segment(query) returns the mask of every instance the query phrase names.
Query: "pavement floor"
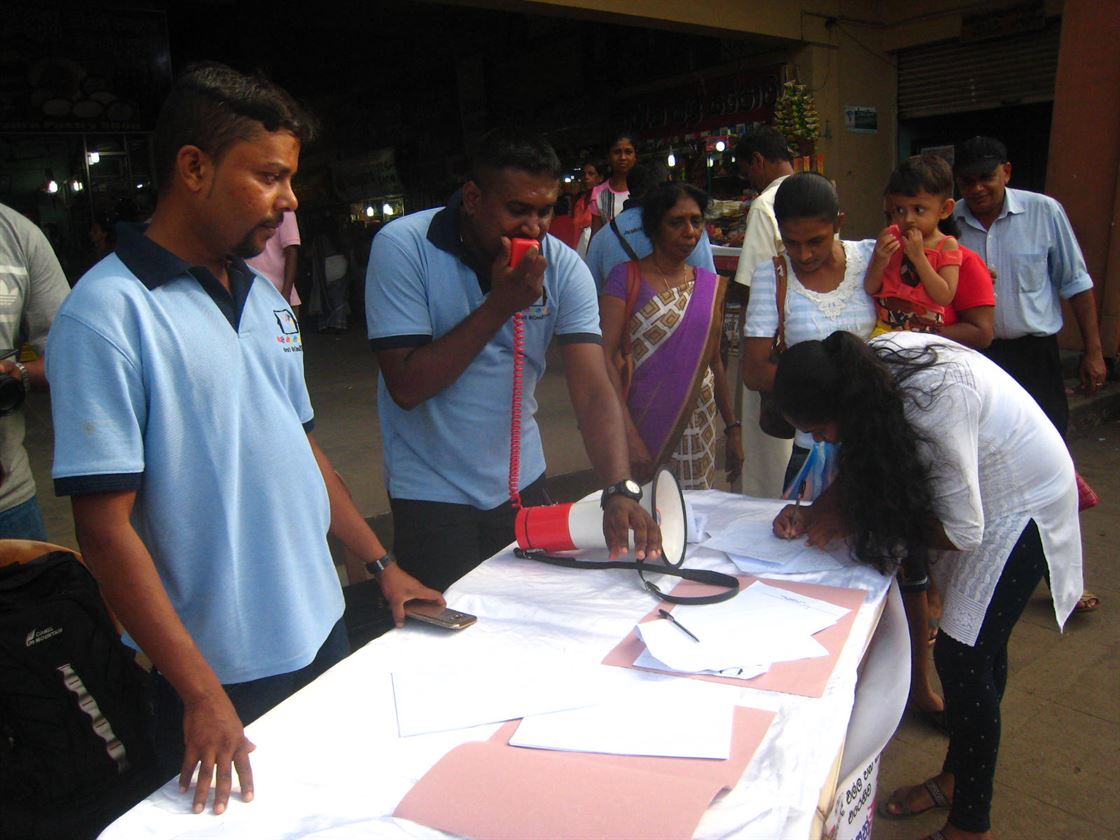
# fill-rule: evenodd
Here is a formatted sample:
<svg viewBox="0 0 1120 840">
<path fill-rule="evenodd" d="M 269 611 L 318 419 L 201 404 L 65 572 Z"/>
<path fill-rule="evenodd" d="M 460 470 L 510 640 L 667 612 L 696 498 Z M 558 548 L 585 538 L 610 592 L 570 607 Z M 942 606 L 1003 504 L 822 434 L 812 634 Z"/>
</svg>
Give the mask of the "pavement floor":
<svg viewBox="0 0 1120 840">
<path fill-rule="evenodd" d="M 1044 586 L 1038 590 L 1011 638 L 1008 688 L 1003 703 L 1003 737 L 996 780 L 993 822 L 995 837 L 1022 840 L 1059 837 L 1078 840 L 1120 837 L 1120 640 L 1120 567 L 1116 552 L 1120 530 L 1120 422 L 1110 420 L 1078 432 L 1069 443 L 1080 470 L 1102 497 L 1101 505 L 1081 515 L 1086 587 L 1101 597 L 1102 605 L 1095 613 L 1073 616 L 1060 633 Z M 376 415 L 376 363 L 360 329 L 337 335 L 309 333 L 304 336 L 306 373 L 316 414 L 315 436 L 349 485 L 359 510 L 373 521 L 385 540 L 388 508 Z M 594 484 L 567 396 L 557 355 L 537 390 L 540 423 L 550 475 L 567 476 L 571 495 Z M 900 785 L 917 783 L 939 772 L 947 740 L 920 718 L 907 713 L 883 756 L 880 777 L 880 798 Z M 52 440 L 48 397 L 34 393 L 27 401 L 27 444 L 51 540 L 76 548 L 68 501 L 54 497 L 49 476 Z M 943 825 L 944 812 L 933 812 L 904 821 L 876 820 L 872 840 L 913 840 Z M 463 446 L 471 445 L 470 430 L 463 430 Z M 1120 384 L 1110 383 L 1105 390 L 1120 392 Z"/>
</svg>

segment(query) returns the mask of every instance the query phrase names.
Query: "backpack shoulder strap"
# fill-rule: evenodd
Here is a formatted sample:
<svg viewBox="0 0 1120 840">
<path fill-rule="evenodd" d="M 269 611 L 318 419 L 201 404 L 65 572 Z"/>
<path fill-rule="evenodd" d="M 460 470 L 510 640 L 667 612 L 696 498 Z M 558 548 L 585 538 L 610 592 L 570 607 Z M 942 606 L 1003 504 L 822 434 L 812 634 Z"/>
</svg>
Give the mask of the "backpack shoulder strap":
<svg viewBox="0 0 1120 840">
<path fill-rule="evenodd" d="M 617 225 L 616 218 L 612 217 L 609 223 L 610 228 L 614 233 L 630 260 L 635 262 L 641 259 L 636 253 L 631 245 L 626 239 Z"/>
</svg>

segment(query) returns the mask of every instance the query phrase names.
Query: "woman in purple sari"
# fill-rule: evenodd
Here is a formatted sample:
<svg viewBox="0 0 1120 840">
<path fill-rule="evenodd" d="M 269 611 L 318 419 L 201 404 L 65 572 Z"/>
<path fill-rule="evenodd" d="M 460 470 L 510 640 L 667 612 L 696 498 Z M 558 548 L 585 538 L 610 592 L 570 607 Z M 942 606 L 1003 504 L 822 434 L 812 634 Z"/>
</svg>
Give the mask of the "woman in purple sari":
<svg viewBox="0 0 1120 840">
<path fill-rule="evenodd" d="M 708 195 L 690 185 L 663 184 L 642 200 L 642 227 L 655 248 L 649 256 L 615 267 L 605 283 L 600 303 L 604 348 L 610 373 L 624 406 L 631 466 L 635 479 L 645 482 L 657 467 L 669 467 L 685 489 L 711 488 L 715 470 L 717 412 L 727 437 L 727 470 L 729 482 L 737 478 L 743 462 L 740 424 L 736 421 L 720 351 L 726 279 L 685 263 L 703 232 Z"/>
</svg>

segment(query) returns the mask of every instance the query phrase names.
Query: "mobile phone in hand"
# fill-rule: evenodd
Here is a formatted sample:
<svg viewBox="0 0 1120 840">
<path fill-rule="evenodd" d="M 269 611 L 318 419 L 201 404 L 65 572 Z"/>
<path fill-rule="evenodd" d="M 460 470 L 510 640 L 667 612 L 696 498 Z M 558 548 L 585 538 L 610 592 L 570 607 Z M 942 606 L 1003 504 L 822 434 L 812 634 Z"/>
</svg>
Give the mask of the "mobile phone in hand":
<svg viewBox="0 0 1120 840">
<path fill-rule="evenodd" d="M 412 601 L 405 604 L 405 612 L 406 616 L 449 630 L 460 630 L 469 626 L 477 621 L 477 617 L 473 615 L 448 608 L 435 603 L 424 601 Z"/>
<path fill-rule="evenodd" d="M 531 248 L 535 247 L 539 248 L 540 242 L 535 239 L 515 237 L 511 239 L 511 249 L 509 265 L 512 268 L 516 268 L 527 251 Z"/>
</svg>

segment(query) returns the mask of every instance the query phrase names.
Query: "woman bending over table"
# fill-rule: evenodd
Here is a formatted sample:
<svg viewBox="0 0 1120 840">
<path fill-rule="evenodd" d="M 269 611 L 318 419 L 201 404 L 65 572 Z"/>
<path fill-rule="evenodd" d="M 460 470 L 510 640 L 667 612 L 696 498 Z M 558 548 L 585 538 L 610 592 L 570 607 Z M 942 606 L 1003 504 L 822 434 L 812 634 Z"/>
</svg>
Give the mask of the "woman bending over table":
<svg viewBox="0 0 1120 840">
<path fill-rule="evenodd" d="M 841 443 L 838 475 L 826 491 L 809 508 L 788 506 L 773 520 L 776 535 L 791 539 L 805 535 L 816 546 L 847 537 L 854 557 L 890 573 L 901 564 L 912 568 L 926 565 L 944 594 L 944 607 L 933 657 L 945 691 L 949 746 L 941 772 L 919 785 L 899 789 L 880 807 L 881 816 L 899 818 L 948 807 L 948 821 L 933 838 L 989 838 L 992 791 L 1000 733 L 1000 704 L 1007 680 L 1007 647 L 1010 634 L 1043 575 L 1049 575 L 1057 622 L 1063 625 L 1081 593 L 1081 553 L 1074 468 L 1063 441 L 1032 398 L 1004 371 L 980 354 L 932 334 L 890 333 L 865 344 L 860 338 L 838 331 L 823 341 L 809 341 L 790 348 L 779 360 L 774 390 L 780 408 L 795 426 L 820 440 Z"/>
<path fill-rule="evenodd" d="M 658 466 L 668 466 L 685 489 L 710 489 L 714 477 L 718 411 L 727 440 L 726 470 L 729 483 L 739 476 L 743 460 L 740 424 L 736 421 L 720 351 L 726 280 L 711 272 L 685 263 L 703 232 L 708 195 L 691 185 L 670 183 L 656 188 L 642 202 L 642 227 L 655 248 L 647 258 L 617 265 L 607 278 L 600 301 L 604 348 L 610 375 L 623 404 L 632 472 L 639 481 L 647 481 Z M 634 367 L 627 391 L 616 360 L 621 357 L 628 339 Z"/>
</svg>

